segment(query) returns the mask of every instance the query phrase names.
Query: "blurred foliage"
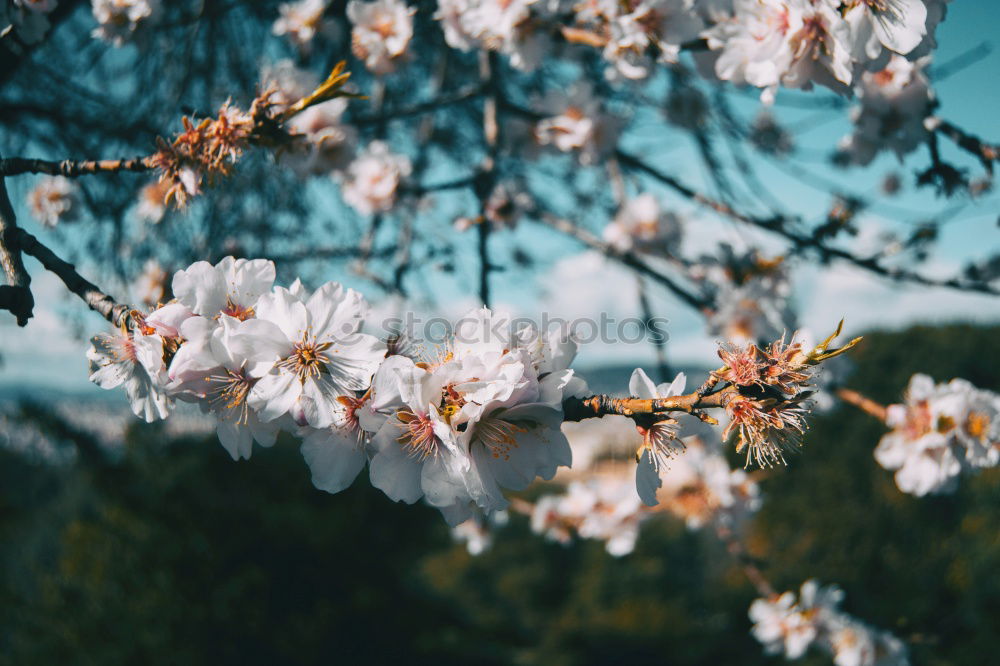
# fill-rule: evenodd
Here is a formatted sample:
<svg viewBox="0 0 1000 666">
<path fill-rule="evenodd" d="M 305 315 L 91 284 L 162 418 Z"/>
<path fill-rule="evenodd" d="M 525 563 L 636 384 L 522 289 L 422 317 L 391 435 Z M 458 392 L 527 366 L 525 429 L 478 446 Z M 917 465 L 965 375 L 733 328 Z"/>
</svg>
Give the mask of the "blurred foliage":
<svg viewBox="0 0 1000 666">
<path fill-rule="evenodd" d="M 782 664 L 781 658 L 767 658 L 750 635 L 746 611 L 755 593 L 711 535 L 691 532 L 669 518 L 647 524 L 634 554 L 617 560 L 591 541 L 564 548 L 530 534 L 524 519 L 515 515 L 487 553 L 475 559 L 451 541 L 436 511 L 392 504 L 362 480 L 335 497 L 314 490 L 292 442 L 256 452 L 251 463 L 233 464 L 213 438 L 167 441 L 157 427 L 137 426 L 129 432 L 123 457 L 104 459 L 86 438 L 35 404 L 23 413 L 81 452 L 74 466 L 53 467 L 0 451 L 0 664 L 183 664 L 448 663 L 589 664 Z M 803 454 L 764 478 L 765 505 L 751 527 L 748 545 L 779 589 L 792 589 L 811 576 L 846 589 L 845 610 L 910 642 L 914 664 L 987 664 L 1000 628 L 1000 537 L 1000 470 L 964 479 L 956 495 L 922 498 L 903 495 L 871 456 L 882 426 L 858 411 L 842 406 L 815 419 Z M 954 326 L 872 334 L 855 353 L 856 368 L 846 384 L 884 402 L 898 398 L 912 373 L 925 370 L 940 382 L 961 375 L 983 388 L 1000 389 L 997 329 Z M 802 664 L 825 664 L 825 657 L 811 654 Z"/>
</svg>

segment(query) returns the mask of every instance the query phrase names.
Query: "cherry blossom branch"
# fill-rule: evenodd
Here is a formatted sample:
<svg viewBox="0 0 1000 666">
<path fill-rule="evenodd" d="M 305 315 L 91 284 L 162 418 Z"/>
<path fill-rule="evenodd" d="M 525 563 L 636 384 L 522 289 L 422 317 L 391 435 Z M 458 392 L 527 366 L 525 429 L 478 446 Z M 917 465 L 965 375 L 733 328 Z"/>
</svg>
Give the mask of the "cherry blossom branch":
<svg viewBox="0 0 1000 666">
<path fill-rule="evenodd" d="M 89 307 L 115 326 L 121 325 L 131 311 L 130 305 L 119 303 L 95 285 L 81 276 L 72 264 L 62 259 L 30 233 L 18 229 L 18 241 L 22 251 L 40 262 L 44 268 L 59 277 L 68 290 L 84 301 Z"/>
<path fill-rule="evenodd" d="M 924 121 L 927 129 L 942 135 L 954 142 L 958 147 L 973 155 L 979 160 L 991 176 L 993 172 L 993 162 L 1000 160 L 1000 145 L 988 143 L 976 136 L 966 132 L 954 124 L 935 116 L 930 116 Z"/>
<path fill-rule="evenodd" d="M 74 177 L 99 173 L 128 172 L 142 172 L 154 170 L 156 167 L 151 156 L 127 159 L 107 160 L 94 160 L 76 161 L 72 160 L 52 161 L 39 159 L 21 158 L 9 158 L 0 160 L 0 176 L 12 176 L 30 173 L 37 173 L 55 176 Z"/>
<path fill-rule="evenodd" d="M 541 223 L 576 239 L 591 248 L 596 250 L 664 286 L 684 302 L 700 312 L 711 307 L 712 303 L 706 296 L 689 291 L 667 276 L 656 270 L 637 254 L 619 250 L 569 221 L 541 211 L 535 210 L 531 216 Z"/>
<path fill-rule="evenodd" d="M 811 235 L 794 231 L 787 226 L 792 219 L 781 215 L 764 218 L 751 216 L 738 212 L 730 206 L 696 191 L 632 155 L 618 151 L 617 155 L 621 164 L 647 174 L 686 198 L 709 208 L 731 219 L 758 227 L 776 234 L 792 242 L 797 249 L 811 249 L 817 252 L 823 262 L 832 259 L 841 260 L 872 273 L 895 281 L 996 295 L 1000 295 L 1000 290 L 984 282 L 963 281 L 957 277 L 943 279 L 929 278 L 917 272 L 901 268 L 884 266 L 874 257 L 859 257 L 848 251 L 827 244 Z"/>
<path fill-rule="evenodd" d="M 746 549 L 745 545 L 740 541 L 731 529 L 721 524 L 716 524 L 716 535 L 726 548 L 727 552 L 737 561 L 746 576 L 761 597 L 770 598 L 776 594 L 775 588 L 761 570 L 754 559 Z"/>
<path fill-rule="evenodd" d="M 15 214 L 9 198 L 4 178 L 0 175 L 0 264 L 6 277 L 8 285 L 0 287 L 0 308 L 10 311 L 16 318 L 18 326 L 24 327 L 32 316 L 34 302 L 30 287 L 30 278 L 24 266 L 21 255 L 22 249 L 20 235 L 21 231 L 17 225 Z"/>
<path fill-rule="evenodd" d="M 563 403 L 564 421 L 575 422 L 590 418 L 597 418 L 609 415 L 618 415 L 643 420 L 647 417 L 659 417 L 674 412 L 679 412 L 693 415 L 708 423 L 716 424 L 718 422 L 701 410 L 724 407 L 728 399 L 739 391 L 735 385 L 730 386 L 705 396 L 700 390 L 685 395 L 662 398 L 645 399 L 630 397 L 623 398 L 600 394 L 582 398 L 568 398 Z"/>
<path fill-rule="evenodd" d="M 373 114 L 352 119 L 352 124 L 359 126 L 374 125 L 383 125 L 389 121 L 434 112 L 445 107 L 469 101 L 485 94 L 487 88 L 482 82 L 459 89 L 452 93 L 444 94 L 431 100 L 402 108 Z"/>
</svg>

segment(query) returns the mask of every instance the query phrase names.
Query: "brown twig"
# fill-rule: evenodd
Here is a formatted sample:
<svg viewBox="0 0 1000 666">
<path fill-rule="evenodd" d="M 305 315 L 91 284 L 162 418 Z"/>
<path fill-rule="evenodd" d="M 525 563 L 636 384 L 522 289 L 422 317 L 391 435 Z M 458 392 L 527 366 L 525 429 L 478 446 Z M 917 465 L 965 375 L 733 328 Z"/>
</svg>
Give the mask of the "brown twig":
<svg viewBox="0 0 1000 666">
<path fill-rule="evenodd" d="M 73 265 L 59 257 L 30 233 L 18 229 L 18 241 L 23 252 L 39 261 L 45 268 L 60 278 L 69 291 L 81 298 L 88 306 L 114 325 L 121 325 L 131 310 L 128 305 L 118 303 L 110 296 L 102 291 L 98 287 L 81 276 Z"/>
<path fill-rule="evenodd" d="M 993 170 L 993 162 L 1000 160 L 1000 145 L 988 143 L 978 137 L 967 132 L 950 122 L 931 115 L 925 122 L 929 129 L 948 138 L 960 148 L 973 155 L 981 162 L 988 173 L 992 176 Z"/>
<path fill-rule="evenodd" d="M 711 307 L 712 303 L 706 296 L 689 291 L 669 277 L 650 266 L 647 262 L 635 253 L 622 251 L 604 242 L 592 234 L 569 221 L 535 209 L 532 215 L 534 219 L 550 227 L 575 238 L 579 241 L 647 277 L 665 287 L 694 309 L 701 311 Z"/>
<path fill-rule="evenodd" d="M 30 278 L 24 266 L 21 255 L 22 246 L 15 214 L 9 198 L 4 179 L 0 175 L 0 263 L 9 285 L 0 288 L 0 307 L 9 311 L 15 316 L 19 326 L 25 326 L 32 315 L 34 302 L 30 287 Z"/>
<path fill-rule="evenodd" d="M 75 177 L 97 173 L 130 172 L 141 172 L 150 171 L 156 168 L 150 156 L 129 159 L 76 161 L 72 160 L 53 161 L 27 158 L 9 158 L 0 160 L 0 175 L 11 176 L 29 173 L 38 173 L 56 176 Z"/>
<path fill-rule="evenodd" d="M 870 399 L 856 391 L 844 388 L 836 389 L 836 395 L 846 402 L 855 406 L 881 421 L 885 422 L 887 414 L 886 407 Z"/>
<path fill-rule="evenodd" d="M 703 395 L 696 391 L 685 395 L 662 398 L 645 399 L 632 397 L 618 398 L 602 394 L 581 398 L 568 398 L 563 403 L 564 421 L 577 421 L 609 415 L 619 415 L 633 418 L 637 416 L 654 416 L 665 415 L 672 412 L 681 412 L 700 416 L 703 420 L 708 417 L 698 413 L 703 409 L 724 407 L 728 397 L 737 392 L 737 388 L 731 385 L 714 393 Z"/>
</svg>

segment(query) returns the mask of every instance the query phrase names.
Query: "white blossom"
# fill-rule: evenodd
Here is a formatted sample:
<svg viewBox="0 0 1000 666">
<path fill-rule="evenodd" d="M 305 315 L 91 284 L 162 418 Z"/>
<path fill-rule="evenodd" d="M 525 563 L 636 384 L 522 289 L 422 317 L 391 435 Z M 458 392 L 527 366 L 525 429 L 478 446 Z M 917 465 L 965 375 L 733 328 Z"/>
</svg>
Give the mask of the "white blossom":
<svg viewBox="0 0 1000 666">
<path fill-rule="evenodd" d="M 571 88 L 568 93 L 553 92 L 543 105 L 554 110 L 554 115 L 537 122 L 534 135 L 540 144 L 553 146 L 563 152 L 576 152 L 581 163 L 587 165 L 597 164 L 615 148 L 620 128 L 620 121 L 602 110 L 600 100 L 594 96 L 591 86 L 583 81 Z"/>
<path fill-rule="evenodd" d="M 33 215 L 46 227 L 55 227 L 61 222 L 72 222 L 79 218 L 81 204 L 80 204 L 77 185 L 69 179 L 63 176 L 44 176 L 30 193 L 28 199 L 28 203 Z"/>
<path fill-rule="evenodd" d="M 163 359 L 163 338 L 156 334 L 146 334 L 138 331 L 126 332 L 116 329 L 113 333 L 94 336 L 87 353 L 91 374 L 89 379 L 103 389 L 109 390 L 120 386 L 124 388 L 133 413 L 148 422 L 167 417 L 171 403 L 165 392 L 166 374 Z"/>
<path fill-rule="evenodd" d="M 895 481 L 901 491 L 919 496 L 952 491 L 956 487 L 958 476 L 967 468 L 995 466 L 1000 458 L 1000 396 L 977 389 L 964 380 L 957 379 L 947 384 L 935 385 L 930 377 L 917 373 L 910 381 L 903 403 L 887 407 L 887 425 L 893 430 L 881 438 L 874 457 L 886 469 L 895 470 Z"/>
<path fill-rule="evenodd" d="M 905 154 L 912 152 L 925 143 L 928 135 L 924 121 L 932 109 L 934 96 L 923 69 L 927 61 L 912 62 L 894 54 L 881 71 L 863 73 L 858 82 L 857 93 L 860 104 L 851 111 L 851 119 L 854 124 L 854 132 L 840 141 L 839 150 L 849 163 L 869 165 L 880 151 L 891 150 L 901 161 Z"/>
<path fill-rule="evenodd" d="M 413 34 L 413 15 L 416 10 L 407 6 L 403 0 L 376 0 L 369 2 L 362 0 L 351 0 L 347 5 L 347 15 L 353 25 L 352 36 L 352 51 L 357 58 L 363 61 L 368 69 L 377 74 L 385 74 L 394 70 L 397 62 L 405 53 Z"/>
<path fill-rule="evenodd" d="M 239 319 L 246 319 L 255 315 L 255 306 L 259 298 L 270 291 L 275 278 L 275 268 L 272 262 L 262 259 L 236 259 L 230 256 L 223 259 L 214 266 L 204 261 L 195 262 L 189 268 L 176 272 L 172 282 L 172 290 L 177 301 L 189 308 L 193 313 L 211 318 L 223 314 Z"/>
<path fill-rule="evenodd" d="M 354 160 L 347 169 L 342 179 L 342 195 L 345 201 L 363 215 L 370 215 L 391 210 L 396 204 L 399 188 L 402 182 L 411 172 L 411 161 L 405 156 L 391 153 L 387 144 L 381 141 L 373 141 Z"/>
<path fill-rule="evenodd" d="M 258 299 L 255 310 L 256 317 L 270 325 L 261 334 L 277 350 L 272 361 L 258 363 L 249 373 L 257 379 L 247 401 L 265 423 L 289 413 L 301 424 L 321 428 L 333 426 L 341 397 L 354 397 L 354 392 L 365 390 L 385 353 L 385 346 L 374 337 L 360 332 L 367 306 L 360 294 L 335 282 L 327 282 L 304 301 L 287 289 L 279 287 Z"/>
<path fill-rule="evenodd" d="M 279 6 L 279 17 L 272 26 L 272 33 L 278 36 L 287 36 L 293 44 L 303 51 L 308 52 L 311 48 L 312 41 L 319 35 L 332 36 L 335 32 L 335 24 L 324 16 L 329 0 L 299 0 L 295 2 L 286 2 Z"/>
<path fill-rule="evenodd" d="M 468 519 L 474 506 L 488 514 L 508 507 L 503 489 L 523 490 L 536 477 L 551 479 L 557 467 L 570 465 L 570 449 L 559 427 L 562 420 L 562 400 L 567 391 L 579 388 L 564 356 L 533 354 L 527 346 L 513 344 L 508 322 L 485 309 L 472 311 L 458 322 L 451 340 L 438 360 L 418 364 L 403 356 L 392 356 L 380 367 L 373 382 L 371 404 L 361 414 L 361 426 L 373 433 L 374 456 L 370 467 L 372 482 L 394 500 L 412 503 L 422 498 L 439 509 L 453 525 Z"/>
<path fill-rule="evenodd" d="M 99 26 L 92 31 L 92 36 L 119 47 L 135 39 L 140 30 L 148 27 L 158 19 L 161 9 L 160 0 L 92 0 L 92 13 Z"/>
</svg>

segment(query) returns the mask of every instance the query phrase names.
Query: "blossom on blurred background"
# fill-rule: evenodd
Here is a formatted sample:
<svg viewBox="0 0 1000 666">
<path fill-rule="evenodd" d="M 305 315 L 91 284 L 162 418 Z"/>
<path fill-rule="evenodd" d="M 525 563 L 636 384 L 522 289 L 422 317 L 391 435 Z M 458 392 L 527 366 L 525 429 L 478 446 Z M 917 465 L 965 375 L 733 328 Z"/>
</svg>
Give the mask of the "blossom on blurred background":
<svg viewBox="0 0 1000 666">
<path fill-rule="evenodd" d="M 163 301 L 167 291 L 167 284 L 168 274 L 156 259 L 149 259 L 144 263 L 143 271 L 132 285 L 132 290 L 138 301 L 150 307 Z"/>
<path fill-rule="evenodd" d="M 35 218 L 45 226 L 54 227 L 63 222 L 72 222 L 78 218 L 80 210 L 78 187 L 74 182 L 63 176 L 43 176 L 33 190 L 29 193 L 28 203 Z"/>
<path fill-rule="evenodd" d="M 94 37 L 110 43 L 118 47 L 135 40 L 141 29 L 147 28 L 157 19 L 161 9 L 160 0 L 92 0 L 92 13 L 99 26 L 91 32 Z"/>
<path fill-rule="evenodd" d="M 138 199 L 135 209 L 135 214 L 140 220 L 153 224 L 159 224 L 167 213 L 166 197 L 170 187 L 169 183 L 157 180 L 142 187 L 139 192 Z"/>
<path fill-rule="evenodd" d="M 535 503 L 531 517 L 532 530 L 552 540 L 567 544 L 574 534 L 582 538 L 604 541 L 609 554 L 619 557 L 632 552 L 639 534 L 640 523 L 649 515 L 643 508 L 633 482 L 628 476 L 620 474 L 594 474 L 584 480 L 571 482 L 563 495 L 545 495 Z"/>
<path fill-rule="evenodd" d="M 369 2 L 362 0 L 351 0 L 347 5 L 347 15 L 353 25 L 352 36 L 352 51 L 357 58 L 363 61 L 369 70 L 377 74 L 385 74 L 394 70 L 397 60 L 403 56 L 413 35 L 413 15 L 416 10 L 407 6 L 403 0 L 376 0 Z"/>
<path fill-rule="evenodd" d="M 387 143 L 380 141 L 373 141 L 351 162 L 342 178 L 342 192 L 344 201 L 353 207 L 362 215 L 370 215 L 391 210 L 396 203 L 400 185 L 411 172 L 411 163 L 407 156 L 391 153 Z"/>
<path fill-rule="evenodd" d="M 620 124 L 617 118 L 603 111 L 601 101 L 594 94 L 590 84 L 580 82 L 567 92 L 553 91 L 543 103 L 544 107 L 552 110 L 552 115 L 538 122 L 535 128 L 536 140 L 543 145 L 550 145 L 563 152 L 577 152 L 580 163 L 587 165 L 596 164 L 612 151 L 617 139 Z"/>
<path fill-rule="evenodd" d="M 913 376 L 906 391 L 904 403 L 891 405 L 886 409 L 886 423 L 893 430 L 882 437 L 874 453 L 877 462 L 888 470 L 895 470 L 895 481 L 901 491 L 918 496 L 954 491 L 961 472 L 983 467 L 995 467 L 1000 461 L 1000 395 L 978 389 L 963 379 L 954 379 L 946 384 L 937 384 L 927 375 L 918 374 Z"/>
<path fill-rule="evenodd" d="M 924 70 L 927 60 L 913 62 L 894 54 L 884 69 L 876 72 L 865 72 L 860 76 L 856 89 L 860 104 L 850 112 L 855 131 L 842 139 L 838 148 L 848 163 L 869 165 L 880 151 L 893 151 L 899 159 L 926 143 L 928 132 L 923 122 L 932 109 L 934 97 Z"/>
<path fill-rule="evenodd" d="M 824 587 L 814 580 L 809 580 L 802 584 L 798 597 L 791 591 L 765 598 L 756 599 L 751 605 L 749 615 L 754 624 L 752 631 L 755 638 L 763 644 L 768 654 L 783 654 L 787 660 L 802 658 L 811 646 L 816 646 L 832 656 L 837 666 L 905 666 L 909 664 L 908 652 L 904 644 L 890 633 L 875 629 L 840 610 L 839 606 L 844 597 L 843 591 L 834 585 Z"/>
</svg>

